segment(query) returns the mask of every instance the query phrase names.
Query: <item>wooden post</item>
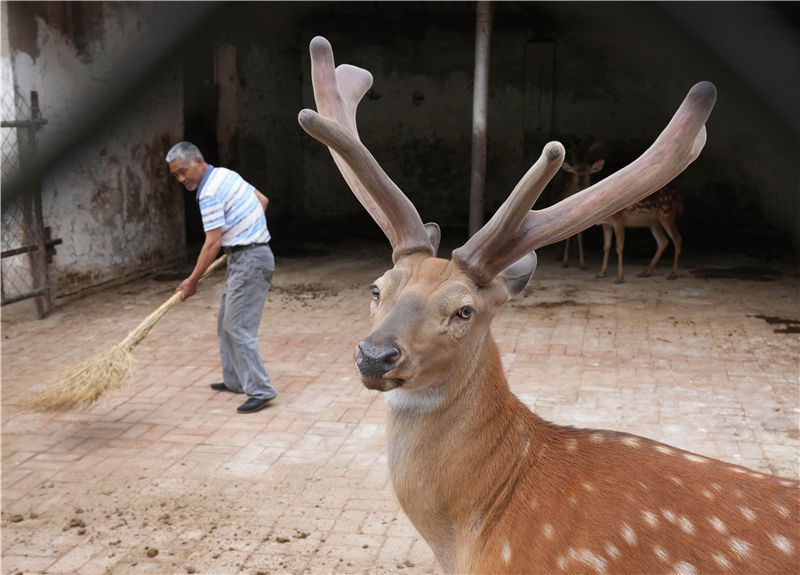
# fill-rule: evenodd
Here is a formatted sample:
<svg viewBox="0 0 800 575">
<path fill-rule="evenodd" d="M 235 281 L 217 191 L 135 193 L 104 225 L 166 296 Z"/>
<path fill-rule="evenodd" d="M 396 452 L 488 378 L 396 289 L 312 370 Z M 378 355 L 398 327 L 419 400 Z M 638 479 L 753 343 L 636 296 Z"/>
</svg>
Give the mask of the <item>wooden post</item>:
<svg viewBox="0 0 800 575">
<path fill-rule="evenodd" d="M 45 230 L 42 211 L 41 188 L 41 183 L 37 180 L 33 185 L 31 191 L 31 205 L 33 213 L 33 231 L 38 250 L 31 253 L 32 276 L 34 280 L 34 289 L 43 289 L 42 293 L 35 298 L 39 318 L 45 318 L 52 310 L 52 294 L 49 281 L 48 250 L 46 243 Z M 41 118 L 37 91 L 31 91 L 31 124 L 28 130 L 27 152 L 32 166 L 35 161 L 37 151 L 36 146 L 36 131 L 39 127 L 33 122 Z"/>
<path fill-rule="evenodd" d="M 470 207 L 469 218 L 469 236 L 474 235 L 483 225 L 486 155 L 488 86 L 490 42 L 492 22 L 492 6 L 491 1 L 477 1 L 475 63 L 473 107 L 473 121 L 471 167 Z"/>
</svg>

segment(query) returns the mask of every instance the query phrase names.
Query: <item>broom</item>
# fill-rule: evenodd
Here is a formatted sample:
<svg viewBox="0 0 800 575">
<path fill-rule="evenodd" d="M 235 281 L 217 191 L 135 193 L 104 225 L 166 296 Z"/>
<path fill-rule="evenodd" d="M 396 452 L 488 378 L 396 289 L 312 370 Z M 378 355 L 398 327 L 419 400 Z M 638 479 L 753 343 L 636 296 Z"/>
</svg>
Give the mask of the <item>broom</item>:
<svg viewBox="0 0 800 575">
<path fill-rule="evenodd" d="M 149 334 L 155 324 L 164 314 L 181 300 L 182 292 L 177 292 L 152 313 L 125 337 L 123 341 L 108 349 L 92 356 L 63 374 L 58 382 L 46 391 L 29 396 L 21 401 L 19 409 L 26 412 L 49 412 L 66 411 L 81 407 L 88 407 L 112 390 L 118 389 L 132 373 L 134 359 L 130 351 Z M 226 261 L 228 255 L 223 255 L 214 261 L 207 269 L 199 281 L 202 281 Z"/>
</svg>

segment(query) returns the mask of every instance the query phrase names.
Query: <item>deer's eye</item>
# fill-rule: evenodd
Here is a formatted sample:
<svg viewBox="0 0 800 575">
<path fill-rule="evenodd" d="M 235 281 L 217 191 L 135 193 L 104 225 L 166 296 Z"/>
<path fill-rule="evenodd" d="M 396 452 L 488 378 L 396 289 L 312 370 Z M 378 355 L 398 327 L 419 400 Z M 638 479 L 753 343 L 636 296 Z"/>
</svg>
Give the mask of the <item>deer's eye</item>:
<svg viewBox="0 0 800 575">
<path fill-rule="evenodd" d="M 380 298 L 380 291 L 378 287 L 374 285 L 372 285 L 367 289 L 371 289 L 374 301 L 378 301 Z"/>
<path fill-rule="evenodd" d="M 458 317 L 464 320 L 469 320 L 475 314 L 475 310 L 469 306 L 465 306 L 457 311 L 456 314 Z"/>
</svg>

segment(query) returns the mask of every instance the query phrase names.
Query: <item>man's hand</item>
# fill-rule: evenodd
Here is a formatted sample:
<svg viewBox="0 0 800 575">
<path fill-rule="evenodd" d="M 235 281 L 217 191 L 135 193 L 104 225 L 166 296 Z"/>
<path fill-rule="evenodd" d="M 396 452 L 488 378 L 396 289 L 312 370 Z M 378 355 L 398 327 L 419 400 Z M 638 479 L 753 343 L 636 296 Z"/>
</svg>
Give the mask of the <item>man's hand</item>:
<svg viewBox="0 0 800 575">
<path fill-rule="evenodd" d="M 206 231 L 206 236 L 204 244 L 198 257 L 198 260 L 192 274 L 177 287 L 176 292 L 181 291 L 182 295 L 181 299 L 184 301 L 196 293 L 196 289 L 197 285 L 205 271 L 213 262 L 221 247 L 221 227 Z"/>
<path fill-rule="evenodd" d="M 185 301 L 196 293 L 197 281 L 190 277 L 185 280 L 180 284 L 176 290 L 176 292 L 182 292 L 181 300 Z"/>
</svg>

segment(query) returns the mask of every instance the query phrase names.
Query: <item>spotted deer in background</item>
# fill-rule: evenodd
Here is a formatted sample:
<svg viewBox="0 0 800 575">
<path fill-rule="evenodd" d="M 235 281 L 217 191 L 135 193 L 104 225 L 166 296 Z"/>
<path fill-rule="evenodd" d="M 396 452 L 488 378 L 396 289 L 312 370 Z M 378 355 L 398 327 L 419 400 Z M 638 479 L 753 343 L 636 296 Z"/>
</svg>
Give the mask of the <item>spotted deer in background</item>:
<svg viewBox="0 0 800 575">
<path fill-rule="evenodd" d="M 348 186 L 390 239 L 394 266 L 373 284 L 369 334 L 358 345 L 355 361 L 364 386 L 383 393 L 388 407 L 388 465 L 394 489 L 402 508 L 433 550 L 445 573 L 783 573 L 798 574 L 800 482 L 759 473 L 629 434 L 560 426 L 535 416 L 510 390 L 490 327 L 497 310 L 526 287 L 536 265 L 535 249 L 569 237 L 663 187 L 698 156 L 706 140 L 705 124 L 717 95 L 714 86 L 706 81 L 695 85 L 656 142 L 635 162 L 589 188 L 543 210 L 531 211 L 532 205 L 563 162 L 564 148 L 552 141 L 491 220 L 448 259 L 436 258 L 440 234 L 436 224 L 423 224 L 414 206 L 389 178 L 359 139 L 355 121 L 356 107 L 373 82 L 368 71 L 350 65 L 334 66 L 332 47 L 323 37 L 311 41 L 312 80 L 318 111 L 302 110 L 298 120 L 307 133 L 328 146 Z"/>
<path fill-rule="evenodd" d="M 625 228 L 649 227 L 657 243 L 656 253 L 647 269 L 637 275 L 637 277 L 649 277 L 668 244 L 667 233 L 672 240 L 675 252 L 673 267 L 667 280 L 677 279 L 678 263 L 682 245 L 682 239 L 675 222 L 676 215 L 682 208 L 682 197 L 680 192 L 672 186 L 665 186 L 651 195 L 616 213 L 601 222 L 604 235 L 604 254 L 602 267 L 597 277 L 603 279 L 606 275 L 613 233 L 616 237 L 616 249 L 618 257 L 618 273 L 614 283 L 624 282 L 623 259 Z"/>
<path fill-rule="evenodd" d="M 576 153 L 570 153 L 571 162 L 564 161 L 560 168 L 569 174 L 558 194 L 558 201 L 563 200 L 593 185 L 593 176 L 603 168 L 605 160 L 601 159 L 591 163 L 579 158 Z M 576 233 L 576 242 L 578 247 L 579 261 L 579 266 L 582 271 L 587 269 L 584 258 L 583 245 L 583 231 Z M 564 251 L 562 261 L 562 267 L 567 268 L 569 264 L 569 252 L 570 236 L 564 242 Z M 602 145 L 603 141 L 596 141 L 587 149 L 587 154 L 597 151 Z"/>
</svg>

